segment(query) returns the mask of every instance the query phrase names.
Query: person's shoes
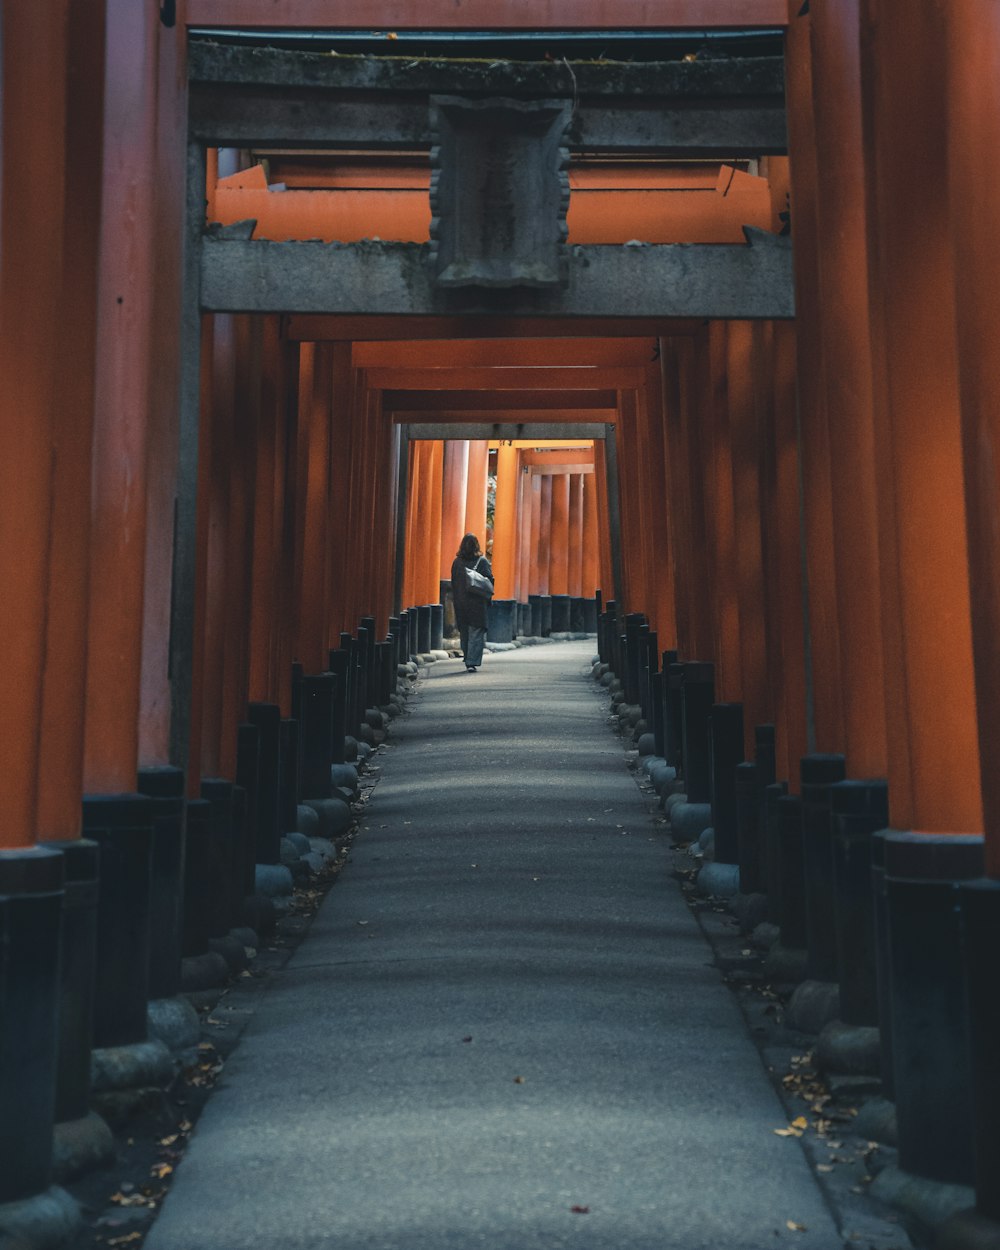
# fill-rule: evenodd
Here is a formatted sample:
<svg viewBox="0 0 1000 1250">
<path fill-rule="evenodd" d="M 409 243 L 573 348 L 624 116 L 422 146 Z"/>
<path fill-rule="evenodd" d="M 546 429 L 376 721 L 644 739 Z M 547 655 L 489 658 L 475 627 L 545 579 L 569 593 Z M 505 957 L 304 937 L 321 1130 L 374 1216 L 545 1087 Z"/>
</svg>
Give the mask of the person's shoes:
<svg viewBox="0 0 1000 1250">
<path fill-rule="evenodd" d="M 466 671 L 471 673 L 477 671 L 477 666 L 466 665 Z"/>
</svg>

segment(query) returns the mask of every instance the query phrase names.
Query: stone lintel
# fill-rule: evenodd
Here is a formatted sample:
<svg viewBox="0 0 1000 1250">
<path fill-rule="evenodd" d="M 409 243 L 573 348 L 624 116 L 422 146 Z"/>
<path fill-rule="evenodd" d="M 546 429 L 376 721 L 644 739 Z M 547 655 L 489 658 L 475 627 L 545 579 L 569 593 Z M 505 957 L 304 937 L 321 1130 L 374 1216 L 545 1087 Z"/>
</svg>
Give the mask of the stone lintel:
<svg viewBox="0 0 1000 1250">
<path fill-rule="evenodd" d="M 442 290 L 435 286 L 428 245 L 364 241 L 351 244 L 203 239 L 201 254 L 201 307 L 206 311 L 416 315 L 583 316 L 751 319 L 786 319 L 794 316 L 791 240 L 748 230 L 748 245 L 598 245 L 569 247 L 567 286 L 550 290 Z"/>
</svg>

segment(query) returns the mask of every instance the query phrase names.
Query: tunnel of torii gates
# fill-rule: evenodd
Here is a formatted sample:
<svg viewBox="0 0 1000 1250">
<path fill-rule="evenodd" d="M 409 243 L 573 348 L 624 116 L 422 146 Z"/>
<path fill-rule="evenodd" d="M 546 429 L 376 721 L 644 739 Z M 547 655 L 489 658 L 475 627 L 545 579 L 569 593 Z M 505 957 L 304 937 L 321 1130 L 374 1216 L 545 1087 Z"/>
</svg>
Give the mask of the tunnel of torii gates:
<svg viewBox="0 0 1000 1250">
<path fill-rule="evenodd" d="M 785 945 L 804 953 L 810 978 L 837 983 L 845 1022 L 880 1032 L 883 1085 L 897 1099 L 902 1167 L 923 1178 L 974 1183 L 980 1215 L 999 1217 L 996 959 L 1000 930 L 1000 490 L 1000 289 L 991 262 L 1000 227 L 1000 8 L 990 0 L 789 0 L 447 0 L 322 0 L 56 0 L 3 8 L 0 245 L 0 575 L 3 810 L 0 859 L 0 1229 L 16 1228 L 17 1202 L 44 1198 L 72 1224 L 72 1204 L 53 1182 L 52 1143 L 89 1132 L 95 1159 L 108 1144 L 91 1109 L 117 1080 L 156 1085 L 172 1067 L 158 1027 L 247 916 L 259 865 L 274 866 L 301 799 L 331 799 L 331 771 L 417 651 L 462 530 L 485 536 L 488 457 L 496 458 L 495 577 L 514 632 L 541 627 L 530 601 L 565 596 L 600 606 L 597 644 L 696 807 L 711 803 L 720 864 L 738 866 L 743 890 L 766 890 Z M 462 30 L 520 41 L 520 57 L 462 59 Z M 328 55 L 338 32 L 367 32 L 361 55 Z M 437 32 L 431 52 L 403 56 L 421 31 Z M 548 60 L 529 41 L 562 31 Z"/>
</svg>

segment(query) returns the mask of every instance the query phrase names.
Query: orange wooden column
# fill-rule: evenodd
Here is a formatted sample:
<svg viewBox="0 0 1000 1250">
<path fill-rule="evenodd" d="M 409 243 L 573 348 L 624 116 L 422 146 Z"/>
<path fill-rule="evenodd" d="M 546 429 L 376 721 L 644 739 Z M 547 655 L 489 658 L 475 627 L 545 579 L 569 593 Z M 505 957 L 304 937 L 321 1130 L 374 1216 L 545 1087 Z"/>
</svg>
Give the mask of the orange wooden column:
<svg viewBox="0 0 1000 1250">
<path fill-rule="evenodd" d="M 829 438 L 825 403 L 823 345 L 820 332 L 823 314 L 818 261 L 818 177 L 813 114 L 809 15 L 796 0 L 789 0 L 789 24 L 786 36 L 786 91 L 788 110 L 792 230 L 794 242 L 798 385 L 808 591 L 808 624 L 812 659 L 810 680 L 812 692 L 810 750 L 841 752 L 845 743 L 843 714 Z"/>
<path fill-rule="evenodd" d="M 644 571 L 643 551 L 639 536 L 641 532 L 641 515 L 639 503 L 637 432 L 636 394 L 634 390 L 619 392 L 618 445 L 621 558 L 623 586 L 618 588 L 618 601 L 621 612 L 650 611 L 644 597 L 643 575 Z"/>
<path fill-rule="evenodd" d="M 5 537 L 0 547 L 0 573 L 4 589 L 0 613 L 5 641 L 0 669 L 0 695 L 6 723 L 0 738 L 0 767 L 5 780 L 5 817 L 0 843 L 4 848 L 31 846 L 37 832 L 37 781 L 45 651 L 52 496 L 52 438 L 56 375 L 51 367 L 62 287 L 64 172 L 66 133 L 67 5 L 23 6 L 4 14 L 2 61 L 3 116 L 2 139 L 2 198 L 0 220 L 0 354 L 5 382 L 0 417 L 0 526 Z M 77 829 L 57 831 L 71 836 Z"/>
<path fill-rule="evenodd" d="M 585 473 L 572 473 L 569 479 L 569 549 L 568 592 L 571 596 L 579 598 L 583 595 L 583 552 L 585 536 L 584 527 L 584 504 L 583 485 Z"/>
<path fill-rule="evenodd" d="M 596 508 L 598 528 L 598 583 L 594 589 L 601 589 L 604 603 L 611 601 L 623 592 L 622 588 L 615 585 L 613 570 L 609 502 L 607 483 L 607 451 L 604 440 L 596 440 L 594 453 L 595 459 L 595 474 Z"/>
<path fill-rule="evenodd" d="M 773 420 L 768 431 L 768 467 L 762 475 L 767 559 L 769 669 L 774 695 L 778 778 L 788 780 L 794 792 L 798 789 L 800 759 L 809 749 L 808 729 L 800 500 L 800 471 L 796 376 L 796 328 L 793 322 L 777 322 L 772 326 Z"/>
<path fill-rule="evenodd" d="M 917 20 L 904 0 L 865 0 L 862 6 L 862 96 L 864 107 L 866 173 L 870 189 L 868 222 L 873 344 L 879 345 L 874 364 L 877 480 L 880 520 L 880 577 L 887 698 L 890 821 L 894 827 L 928 832 L 981 831 L 983 824 L 973 669 L 955 311 L 952 230 L 947 178 L 947 73 L 943 8 L 924 9 Z M 921 169 L 920 195 L 913 193 L 913 169 Z"/>
<path fill-rule="evenodd" d="M 517 522 L 517 543 L 518 549 L 515 594 L 518 602 L 524 603 L 528 602 L 531 559 L 531 477 L 524 464 L 523 451 L 517 450 L 517 489 L 518 499 Z"/>
<path fill-rule="evenodd" d="M 465 531 L 469 468 L 469 440 L 449 440 L 444 444 L 443 461 L 443 493 L 440 579 L 450 580 L 452 563 Z"/>
<path fill-rule="evenodd" d="M 770 405 L 760 392 L 768 377 L 768 345 L 764 340 L 768 327 L 744 321 L 729 323 L 727 338 L 727 395 L 731 442 L 735 536 L 735 573 L 739 597 L 741 697 L 744 707 L 745 748 L 748 759 L 753 757 L 755 725 L 771 722 L 773 711 L 767 659 L 767 603 L 764 580 L 760 488 L 760 452 L 764 421 L 770 419 Z"/>
<path fill-rule="evenodd" d="M 105 109 L 93 455 L 91 548 L 86 695 L 84 786 L 89 792 L 132 792 L 137 784 L 138 746 L 146 543 L 147 434 L 154 284 L 153 245 L 157 62 L 158 12 L 149 6 L 137 6 L 126 0 L 109 0 L 106 12 Z"/>
<path fill-rule="evenodd" d="M 346 342 L 331 343 L 331 400 L 329 545 L 328 552 L 329 562 L 330 611 L 328 647 L 339 647 L 339 635 L 352 629 L 347 610 L 347 585 L 354 573 L 353 560 L 348 540 L 348 517 L 351 471 L 350 450 L 353 433 L 350 417 L 353 403 L 354 372 L 351 361 L 351 344 Z"/>
<path fill-rule="evenodd" d="M 549 594 L 564 596 L 568 594 L 569 524 L 569 508 L 570 498 L 569 475 L 563 472 L 549 474 L 551 497 L 550 543 L 549 550 Z"/>
<path fill-rule="evenodd" d="M 551 561 L 553 506 L 553 483 L 551 474 L 538 474 L 540 486 L 539 516 L 537 545 L 538 557 L 539 594 L 551 595 Z"/>
<path fill-rule="evenodd" d="M 527 593 L 535 595 L 543 593 L 543 569 L 540 551 L 542 524 L 542 497 L 541 493 L 542 479 L 534 472 L 528 474 L 529 507 L 530 511 L 529 528 L 530 535 L 528 580 Z M 545 565 L 545 574 L 547 577 L 547 559 Z"/>
<path fill-rule="evenodd" d="M 599 527 L 603 524 L 599 514 L 598 472 L 595 466 L 594 473 L 582 474 L 582 533 L 581 594 L 587 598 L 593 598 L 596 590 L 602 588 Z M 607 529 L 607 521 L 604 517 L 603 528 Z M 595 465 L 597 457 L 595 447 Z"/>
<path fill-rule="evenodd" d="M 844 734 L 842 746 L 852 776 L 884 777 L 887 766 L 886 721 L 879 572 L 872 377 L 861 116 L 858 0 L 841 0 L 836 4 L 819 4 L 811 10 L 811 56 L 817 180 L 817 262 L 822 310 L 819 328 L 823 366 L 824 406 L 831 419 L 828 434 L 837 606 L 840 646 Z"/>
<path fill-rule="evenodd" d="M 308 447 L 305 488 L 305 510 L 297 656 L 308 674 L 327 671 L 330 638 L 329 615 L 330 588 L 331 480 L 331 436 L 333 369 L 333 350 L 329 344 L 315 344 L 308 390 L 303 386 L 300 391 L 302 415 L 307 417 Z"/>
<path fill-rule="evenodd" d="M 486 532 L 489 446 L 487 441 L 476 440 L 469 443 L 467 501 L 465 521 L 465 532 L 470 532 L 476 535 L 485 551 L 486 544 Z"/>
<path fill-rule="evenodd" d="M 709 329 L 707 358 L 708 374 L 705 379 L 703 448 L 706 471 L 704 498 L 705 510 L 708 585 L 714 606 L 715 694 L 718 701 L 741 701 L 743 693 L 741 627 L 736 542 L 736 526 L 733 487 L 733 466 L 728 394 L 728 329 L 725 323 L 713 322 Z"/>
<path fill-rule="evenodd" d="M 409 507 L 413 522 L 409 528 L 406 594 L 407 606 L 420 606 L 438 600 L 439 590 L 443 456 L 443 443 L 438 440 L 417 440 L 411 446 L 412 472 L 410 482 Z"/>
<path fill-rule="evenodd" d="M 676 645 L 682 658 L 689 659 L 711 655 L 711 647 L 705 643 L 704 604 L 707 592 L 704 576 L 705 541 L 702 493 L 702 469 L 700 457 L 692 454 L 692 426 L 697 436 L 698 421 L 692 414 L 697 388 L 694 380 L 695 348 L 693 338 L 659 339 L 663 390 L 665 439 L 664 453 L 675 582 Z"/>
<path fill-rule="evenodd" d="M 280 518 L 276 510 L 275 482 L 284 471 L 283 408 L 285 357 L 282 351 L 277 317 L 266 317 L 262 332 L 261 397 L 256 447 L 253 524 L 253 544 L 248 697 L 251 702 L 273 702 L 276 698 L 273 659 L 278 598 L 275 551 Z"/>
<path fill-rule="evenodd" d="M 641 393 L 643 411 L 647 428 L 647 444 L 645 486 L 647 492 L 651 526 L 648 561 L 652 600 L 654 604 L 660 650 L 676 648 L 677 626 L 674 545 L 675 541 L 669 503 L 671 490 L 666 461 L 666 438 L 663 381 L 661 367 L 658 361 L 647 366 L 645 385 Z"/>
<path fill-rule="evenodd" d="M 947 9 L 949 82 L 948 86 L 950 174 L 957 303 L 957 316 L 975 672 L 988 875 L 1000 876 L 1000 727 L 995 709 L 1000 705 L 1000 524 L 997 513 L 1000 494 L 1000 419 L 996 403 L 1000 390 L 1000 363 L 995 346 L 1000 320 L 997 285 L 983 259 L 994 251 L 1000 220 L 1000 182 L 994 156 L 1000 136 L 1000 14 L 995 7 L 972 0 L 953 0 Z"/>
<path fill-rule="evenodd" d="M 51 378 L 55 391 L 50 411 L 59 415 L 52 428 L 52 494 L 47 609 L 37 792 L 37 835 L 46 840 L 78 836 L 81 818 L 87 606 L 89 571 L 90 488 L 96 332 L 97 272 L 101 185 L 91 172 L 101 166 L 103 130 L 102 99 L 92 84 L 102 81 L 104 49 L 103 2 L 69 5 L 68 40 L 74 51 L 67 68 L 64 228 L 59 316 L 73 331 L 62 335 Z M 54 194 L 61 176 L 59 139 L 54 134 L 47 145 L 46 194 Z M 24 181 L 5 174 L 2 184 L 15 188 L 20 201 L 26 199 Z M 0 460 L 15 470 L 17 457 L 4 438 Z M 16 489 L 5 481 L 0 494 L 8 503 L 17 500 Z M 0 267 L 4 272 L 11 262 L 6 240 L 0 247 Z M 42 299 L 49 290 L 50 277 L 37 269 Z M 59 79 L 54 68 L 45 80 L 58 94 Z M 5 567 L 6 599 L 17 593 Z M 27 236 L 16 245 L 29 257 L 33 249 Z M 6 347 L 12 330 L 5 317 L 1 336 Z M 51 48 L 34 48 L 31 55 L 51 56 Z M 30 554 L 15 544 L 18 559 L 31 559 Z M 59 265 L 58 239 L 50 263 Z M 0 275 L 0 298 L 6 299 L 6 287 Z M 5 115 L 21 106 L 5 103 Z M 2 759 L 3 775 L 14 777 Z"/>
<path fill-rule="evenodd" d="M 518 474 L 519 453 L 511 444 L 503 444 L 498 448 L 497 461 L 497 480 L 494 525 L 493 560 L 492 564 L 496 598 L 501 599 L 515 598 L 518 536 L 517 532 Z"/>
</svg>

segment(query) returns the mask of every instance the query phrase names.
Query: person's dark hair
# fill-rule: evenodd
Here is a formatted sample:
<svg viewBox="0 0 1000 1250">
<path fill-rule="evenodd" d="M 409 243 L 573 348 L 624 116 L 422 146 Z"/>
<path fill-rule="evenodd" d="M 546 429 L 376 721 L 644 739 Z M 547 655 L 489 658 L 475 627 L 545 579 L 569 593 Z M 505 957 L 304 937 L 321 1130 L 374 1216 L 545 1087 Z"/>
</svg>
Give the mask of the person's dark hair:
<svg viewBox="0 0 1000 1250">
<path fill-rule="evenodd" d="M 463 537 L 456 558 L 467 561 L 481 555 L 481 551 L 478 538 L 474 533 L 468 533 Z"/>
</svg>

